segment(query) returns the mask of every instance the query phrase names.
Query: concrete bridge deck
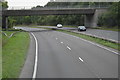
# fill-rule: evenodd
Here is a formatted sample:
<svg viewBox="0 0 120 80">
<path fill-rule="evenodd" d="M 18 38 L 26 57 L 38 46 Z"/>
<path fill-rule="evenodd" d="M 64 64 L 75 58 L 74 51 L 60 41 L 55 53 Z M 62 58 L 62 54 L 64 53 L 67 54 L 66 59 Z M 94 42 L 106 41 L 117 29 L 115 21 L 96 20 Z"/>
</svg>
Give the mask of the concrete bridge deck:
<svg viewBox="0 0 120 80">
<path fill-rule="evenodd" d="M 3 14 L 2 12 L 3 16 L 26 16 L 30 15 L 28 16 L 39 15 L 61 15 L 74 14 L 85 14 L 83 15 L 90 14 L 94 14 L 96 9 L 80 9 L 76 8 L 78 9 L 74 8 L 69 8 L 71 9 L 65 8 L 67 9 L 63 8 L 65 9 L 39 9 L 35 10 L 37 9 L 33 10 L 35 9 L 25 10 L 3 10 Z"/>
</svg>

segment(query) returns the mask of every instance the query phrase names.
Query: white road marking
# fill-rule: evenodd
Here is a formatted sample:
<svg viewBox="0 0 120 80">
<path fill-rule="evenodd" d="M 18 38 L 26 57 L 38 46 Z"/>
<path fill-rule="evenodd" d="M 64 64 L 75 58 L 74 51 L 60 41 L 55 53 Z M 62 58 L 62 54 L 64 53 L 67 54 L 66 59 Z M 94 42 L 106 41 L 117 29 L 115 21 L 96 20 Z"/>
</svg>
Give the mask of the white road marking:
<svg viewBox="0 0 120 80">
<path fill-rule="evenodd" d="M 14 33 L 13 33 L 8 37 L 11 38 L 12 37 Z"/>
<path fill-rule="evenodd" d="M 83 39 L 79 37 L 67 34 L 63 33 L 63 34 L 71 36 L 75 38 L 80 39 L 84 41 L 92 44 L 101 48 L 106 50 L 115 54 L 120 55 L 118 52 L 114 51 L 102 46 L 93 42 Z"/>
<path fill-rule="evenodd" d="M 35 60 L 34 69 L 33 73 L 32 80 L 35 80 L 37 71 L 38 59 L 38 43 L 37 39 L 33 33 L 31 33 L 33 36 L 35 40 L 36 46 L 36 51 Z"/>
<path fill-rule="evenodd" d="M 5 36 L 9 36 L 5 33 L 4 32 Z"/>
<path fill-rule="evenodd" d="M 100 77 L 97 72 L 96 74 L 93 69 L 91 69 L 89 65 L 80 57 L 79 56 L 79 60 L 83 62 L 86 66 L 87 68 L 88 66 L 88 68 L 95 76 L 101 80 L 103 79 L 100 79 Z"/>
<path fill-rule="evenodd" d="M 119 53 L 109 49 L 100 45 L 87 40 L 81 39 L 83 40 L 90 43 L 99 47 L 106 50 L 115 54 L 120 55 Z"/>
<path fill-rule="evenodd" d="M 68 46 L 66 47 L 70 50 L 72 49 Z"/>
<path fill-rule="evenodd" d="M 82 58 L 80 56 L 79 59 L 80 60 L 83 62 L 84 62 Z"/>
<path fill-rule="evenodd" d="M 8 36 L 5 32 L 1 31 L 0 32 L 2 33 L 6 36 Z"/>
<path fill-rule="evenodd" d="M 11 38 L 15 33 L 16 32 L 11 33 L 9 37 L 7 34 L 8 33 L 2 32 L 6 37 Z"/>
<path fill-rule="evenodd" d="M 61 42 L 62 44 L 64 43 L 62 42 Z"/>
</svg>

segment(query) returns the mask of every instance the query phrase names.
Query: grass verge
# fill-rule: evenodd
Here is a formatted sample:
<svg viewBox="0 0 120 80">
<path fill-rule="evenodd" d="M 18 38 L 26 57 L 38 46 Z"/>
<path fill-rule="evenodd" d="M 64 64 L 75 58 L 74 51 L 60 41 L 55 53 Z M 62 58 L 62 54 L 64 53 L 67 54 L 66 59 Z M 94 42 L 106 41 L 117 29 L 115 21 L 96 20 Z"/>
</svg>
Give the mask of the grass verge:
<svg viewBox="0 0 120 80">
<path fill-rule="evenodd" d="M 3 46 L 8 42 L 9 38 L 8 35 L 9 36 L 13 33 L 16 31 L 4 31 L 4 34 L 5 32 L 8 36 L 4 36 L 6 35 L 2 34 L 2 45 Z"/>
<path fill-rule="evenodd" d="M 3 40 L 7 40 L 6 39 L 8 40 L 6 41 L 6 45 L 5 43 L 3 47 L 2 45 L 2 68 L 3 66 L 2 71 L 2 78 L 17 78 L 19 75 L 25 60 L 27 51 L 28 49 L 30 39 L 29 38 L 29 34 L 26 32 L 20 32 L 16 34 L 11 37 L 12 38 L 7 39 L 5 36 L 3 34 Z M 4 31 L 9 35 L 11 32 L 6 31 Z"/>
<path fill-rule="evenodd" d="M 7 29 L 2 29 L 2 31 L 23 31 L 20 29 L 9 28 Z"/>
</svg>

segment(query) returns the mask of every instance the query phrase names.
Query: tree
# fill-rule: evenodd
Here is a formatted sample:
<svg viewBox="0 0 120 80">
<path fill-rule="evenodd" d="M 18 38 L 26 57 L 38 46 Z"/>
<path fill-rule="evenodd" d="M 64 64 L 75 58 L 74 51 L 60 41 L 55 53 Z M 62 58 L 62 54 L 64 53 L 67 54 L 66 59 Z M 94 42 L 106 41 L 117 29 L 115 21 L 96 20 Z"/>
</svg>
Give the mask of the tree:
<svg viewBox="0 0 120 80">
<path fill-rule="evenodd" d="M 0 5 L 2 6 L 2 9 L 7 9 L 8 7 L 8 2 L 6 1 L 0 1 Z"/>
<path fill-rule="evenodd" d="M 103 15 L 99 17 L 98 24 L 100 26 L 113 27 L 118 26 L 120 21 L 119 20 L 118 14 L 119 16 L 120 14 L 118 11 L 119 9 L 120 11 L 120 6 L 119 8 L 120 2 L 113 2 L 109 9 L 108 8 L 108 12 L 104 13 Z"/>
</svg>

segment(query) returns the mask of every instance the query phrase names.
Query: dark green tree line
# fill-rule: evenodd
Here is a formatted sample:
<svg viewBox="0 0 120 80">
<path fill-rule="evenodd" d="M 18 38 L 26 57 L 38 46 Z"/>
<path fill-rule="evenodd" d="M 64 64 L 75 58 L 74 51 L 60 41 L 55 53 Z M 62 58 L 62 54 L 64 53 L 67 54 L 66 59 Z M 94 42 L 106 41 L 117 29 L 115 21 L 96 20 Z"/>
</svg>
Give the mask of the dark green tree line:
<svg viewBox="0 0 120 80">
<path fill-rule="evenodd" d="M 120 26 L 119 23 L 120 23 L 119 18 L 118 14 L 119 16 L 120 14 L 119 12 L 120 8 L 120 2 L 116 2 L 112 3 L 112 4 L 106 13 L 105 13 L 101 16 L 100 16 L 98 21 L 98 25 L 101 26 L 111 27 L 111 28 L 116 26 L 116 27 Z"/>
<path fill-rule="evenodd" d="M 6 1 L 0 1 L 0 5 L 2 8 L 3 9 L 7 9 L 8 7 L 8 2 Z"/>
</svg>

